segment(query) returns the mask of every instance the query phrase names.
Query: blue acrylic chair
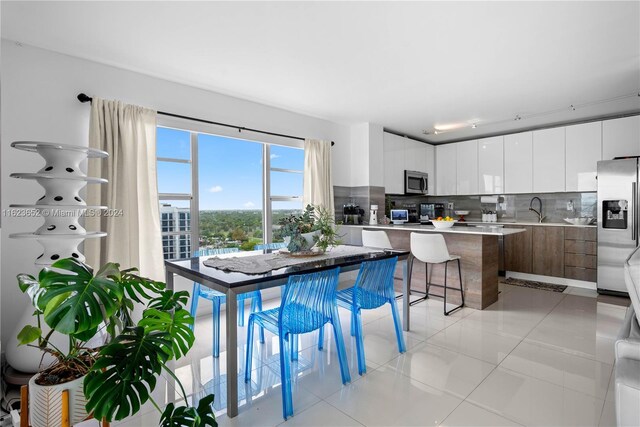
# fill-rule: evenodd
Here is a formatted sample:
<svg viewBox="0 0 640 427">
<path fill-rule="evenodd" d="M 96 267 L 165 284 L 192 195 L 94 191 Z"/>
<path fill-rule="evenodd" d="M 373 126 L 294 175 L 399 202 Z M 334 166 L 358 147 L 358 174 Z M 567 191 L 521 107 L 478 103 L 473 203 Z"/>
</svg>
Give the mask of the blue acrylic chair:
<svg viewBox="0 0 640 427">
<path fill-rule="evenodd" d="M 351 311 L 351 335 L 356 337 L 358 364 L 358 371 L 361 376 L 366 372 L 366 368 L 362 327 L 361 314 L 361 309 L 375 309 L 387 303 L 390 303 L 395 326 L 395 330 L 399 352 L 404 353 L 406 349 L 399 315 L 394 292 L 393 277 L 398 257 L 376 261 L 370 261 L 362 263 L 354 286 L 337 292 L 338 305 Z"/>
<path fill-rule="evenodd" d="M 202 298 L 212 301 L 213 309 L 213 356 L 217 358 L 220 352 L 220 314 L 221 304 L 226 303 L 226 295 L 222 293 L 202 285 L 194 281 L 193 286 L 190 311 L 191 316 L 195 318 L 199 299 Z M 254 291 L 237 295 L 238 311 L 238 326 L 244 326 L 244 304 L 246 299 L 251 299 L 251 313 L 262 310 L 262 301 L 260 291 Z M 239 248 L 220 248 L 216 249 L 204 249 L 193 252 L 194 257 L 233 253 L 238 252 Z M 262 328 L 260 330 L 260 340 L 264 343 L 264 332 Z M 195 322 L 191 325 L 192 331 L 195 327 Z"/>
<path fill-rule="evenodd" d="M 310 332 L 318 329 L 322 330 L 326 323 L 331 323 L 333 327 L 343 384 L 351 381 L 336 300 L 336 292 L 340 268 L 300 275 L 290 276 L 283 293 L 281 306 L 270 310 L 252 313 L 249 317 L 245 371 L 245 382 L 251 381 L 253 342 L 253 328 L 255 323 L 278 335 L 280 352 L 280 367 L 283 407 L 283 416 L 285 420 L 293 414 L 293 409 L 290 359 L 293 353 L 297 353 L 297 335 Z M 317 347 L 322 350 L 322 340 Z"/>
<path fill-rule="evenodd" d="M 273 243 L 259 244 L 254 246 L 254 250 L 278 249 L 284 248 L 287 246 L 286 245 L 283 241 L 278 243 Z"/>
</svg>

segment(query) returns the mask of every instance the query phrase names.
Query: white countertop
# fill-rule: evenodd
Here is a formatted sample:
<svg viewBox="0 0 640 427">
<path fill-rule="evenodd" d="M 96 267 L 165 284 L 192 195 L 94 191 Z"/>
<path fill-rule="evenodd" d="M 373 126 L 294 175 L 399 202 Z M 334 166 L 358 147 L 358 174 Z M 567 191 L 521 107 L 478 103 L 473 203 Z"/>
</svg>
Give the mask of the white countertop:
<svg viewBox="0 0 640 427">
<path fill-rule="evenodd" d="M 377 228 L 375 229 L 389 229 L 407 231 L 433 232 L 455 234 L 480 235 L 484 235 L 503 236 L 525 232 L 525 229 L 495 227 L 496 223 L 492 223 L 493 227 L 489 226 L 477 227 L 472 226 L 470 227 L 454 227 L 442 229 L 437 229 L 432 225 L 424 225 L 413 223 L 408 223 L 403 225 L 365 225 L 342 225 L 339 227 Z"/>
<path fill-rule="evenodd" d="M 575 225 L 564 222 L 558 223 L 546 223 L 515 221 L 509 221 L 509 220 L 490 223 L 470 220 L 466 220 L 465 223 L 469 224 L 478 225 L 484 225 L 482 224 L 491 225 L 510 225 L 533 226 L 544 226 L 567 227 L 572 227 L 593 228 L 597 226 L 596 224 L 586 225 Z"/>
</svg>

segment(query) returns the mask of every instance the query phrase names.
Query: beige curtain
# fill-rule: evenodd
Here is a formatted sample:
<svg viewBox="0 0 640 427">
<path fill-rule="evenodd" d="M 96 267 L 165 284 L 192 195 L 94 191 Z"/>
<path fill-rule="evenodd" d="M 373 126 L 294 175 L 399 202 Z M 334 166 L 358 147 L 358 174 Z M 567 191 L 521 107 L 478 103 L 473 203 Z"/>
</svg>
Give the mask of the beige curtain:
<svg viewBox="0 0 640 427">
<path fill-rule="evenodd" d="M 304 169 L 304 178 L 303 207 L 308 204 L 312 204 L 318 206 L 322 206 L 334 215 L 334 205 L 333 188 L 331 174 L 331 145 L 330 141 L 310 139 L 306 139 L 304 145 L 305 154 Z"/>
<path fill-rule="evenodd" d="M 93 98 L 90 121 L 89 146 L 109 153 L 108 159 L 89 160 L 88 175 L 106 178 L 110 183 L 101 185 L 89 185 L 87 192 L 87 205 L 108 206 L 112 215 L 86 218 L 86 229 L 91 230 L 102 230 L 108 233 L 107 237 L 99 239 L 86 239 L 85 252 L 88 264 L 96 268 L 107 262 L 118 262 L 122 268 L 138 267 L 142 276 L 164 281 L 164 273 L 157 186 L 156 161 L 156 112 L 145 108 L 97 98 Z"/>
</svg>

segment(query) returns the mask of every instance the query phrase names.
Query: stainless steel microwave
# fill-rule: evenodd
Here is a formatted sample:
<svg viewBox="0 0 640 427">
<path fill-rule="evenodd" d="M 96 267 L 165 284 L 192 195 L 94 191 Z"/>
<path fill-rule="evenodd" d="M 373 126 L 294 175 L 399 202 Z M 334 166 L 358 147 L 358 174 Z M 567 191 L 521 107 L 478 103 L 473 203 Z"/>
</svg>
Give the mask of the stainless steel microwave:
<svg viewBox="0 0 640 427">
<path fill-rule="evenodd" d="M 428 174 L 423 172 L 405 170 L 404 175 L 404 184 L 405 194 L 421 194 L 425 195 L 428 194 Z"/>
</svg>

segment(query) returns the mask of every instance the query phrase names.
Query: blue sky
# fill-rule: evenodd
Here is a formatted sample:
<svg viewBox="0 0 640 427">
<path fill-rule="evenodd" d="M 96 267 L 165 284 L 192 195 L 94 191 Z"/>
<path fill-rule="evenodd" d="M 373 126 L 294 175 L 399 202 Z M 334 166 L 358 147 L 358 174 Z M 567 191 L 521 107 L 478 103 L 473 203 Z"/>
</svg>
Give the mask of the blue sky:
<svg viewBox="0 0 640 427">
<path fill-rule="evenodd" d="M 243 140 L 204 134 L 200 134 L 198 142 L 200 206 L 200 210 L 262 209 L 262 144 Z M 182 163 L 158 162 L 158 185 L 160 193 L 189 193 L 191 189 L 190 165 Z M 157 131 L 157 157 L 190 159 L 190 132 L 159 127 Z M 271 145 L 271 168 L 278 168 L 303 170 L 304 150 L 294 148 Z M 285 196 L 302 194 L 302 174 L 293 174 L 271 171 L 271 194 Z M 281 209 L 300 208 L 301 203 L 281 202 L 274 202 L 273 209 Z"/>
</svg>

